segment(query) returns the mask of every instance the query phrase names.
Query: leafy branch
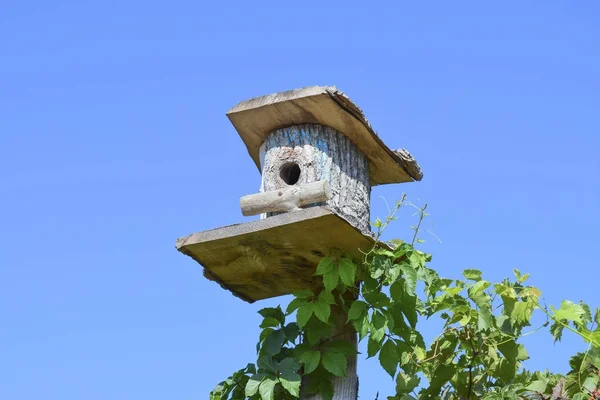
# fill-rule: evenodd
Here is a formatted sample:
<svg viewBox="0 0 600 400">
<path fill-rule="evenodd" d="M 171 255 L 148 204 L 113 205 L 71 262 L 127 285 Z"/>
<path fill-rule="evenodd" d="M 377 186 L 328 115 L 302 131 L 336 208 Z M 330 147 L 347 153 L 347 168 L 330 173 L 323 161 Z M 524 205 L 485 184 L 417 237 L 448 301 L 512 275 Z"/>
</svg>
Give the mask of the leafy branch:
<svg viewBox="0 0 600 400">
<path fill-rule="evenodd" d="M 589 305 L 563 300 L 558 308 L 541 305 L 542 291 L 526 284 L 529 276 L 515 269 L 512 278 L 495 283 L 484 280 L 481 270 L 465 269 L 461 279 L 443 278 L 429 266 L 432 256 L 415 248 L 415 244 L 423 243 L 418 236 L 425 218 L 427 205 L 420 208 L 407 202 L 404 195 L 390 210 L 386 219 L 373 221 L 376 243 L 360 260 L 334 250 L 320 261 L 314 274 L 323 282 L 319 289 L 298 291 L 284 312 L 280 307 L 259 310 L 263 318 L 257 349 L 257 361 L 234 373 L 211 392 L 211 400 L 282 400 L 300 398 L 300 392 L 319 395 L 324 399 L 332 399 L 334 394 L 332 379 L 347 375 L 348 359 L 357 355 L 356 344 L 345 339 L 349 332 L 338 327 L 351 326 L 361 340 L 367 341 L 367 358 L 377 357 L 383 369 L 396 383 L 395 393 L 387 400 L 432 399 L 566 399 L 581 400 L 600 397 L 600 310 L 591 311 Z M 587 352 L 575 354 L 570 361 L 571 371 L 565 375 L 553 374 L 546 371 L 531 372 L 524 369 L 522 363 L 530 357 L 520 339 L 546 329 L 559 342 L 565 330 L 580 336 L 588 345 Z M 417 208 L 417 220 L 410 244 L 401 240 L 381 241 L 383 233 L 405 204 Z M 438 317 L 444 322 L 442 332 L 428 345 L 418 329 L 419 320 Z M 525 331 L 538 311 L 547 319 L 541 326 Z"/>
</svg>

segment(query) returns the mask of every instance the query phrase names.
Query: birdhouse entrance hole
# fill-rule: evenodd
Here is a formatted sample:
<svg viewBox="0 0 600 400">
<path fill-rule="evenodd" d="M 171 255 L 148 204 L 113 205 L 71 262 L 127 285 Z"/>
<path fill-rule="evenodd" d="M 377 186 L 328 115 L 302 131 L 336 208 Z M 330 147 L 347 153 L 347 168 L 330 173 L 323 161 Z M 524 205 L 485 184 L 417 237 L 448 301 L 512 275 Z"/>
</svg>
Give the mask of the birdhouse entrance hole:
<svg viewBox="0 0 600 400">
<path fill-rule="evenodd" d="M 296 162 L 291 162 L 285 164 L 281 166 L 280 171 L 280 176 L 283 181 L 288 185 L 294 185 L 298 182 L 300 175 L 301 171 L 299 166 Z"/>
</svg>

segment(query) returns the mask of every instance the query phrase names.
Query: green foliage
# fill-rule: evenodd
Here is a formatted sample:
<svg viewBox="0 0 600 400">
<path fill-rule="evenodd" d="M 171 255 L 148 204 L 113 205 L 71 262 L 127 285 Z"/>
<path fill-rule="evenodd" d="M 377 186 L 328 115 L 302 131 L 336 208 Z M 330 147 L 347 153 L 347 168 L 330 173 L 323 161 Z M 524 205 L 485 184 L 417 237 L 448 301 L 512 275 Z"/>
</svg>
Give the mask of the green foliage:
<svg viewBox="0 0 600 400">
<path fill-rule="evenodd" d="M 348 358 L 357 355 L 355 345 L 336 334 L 333 327 L 349 323 L 357 330 L 359 340 L 367 340 L 367 357 L 377 357 L 383 369 L 396 383 L 396 392 L 387 400 L 428 399 L 484 399 L 491 400 L 514 399 L 600 399 L 600 309 L 591 310 L 588 305 L 565 300 L 556 308 L 543 306 L 540 301 L 542 294 L 540 290 L 526 284 L 529 275 L 513 269 L 514 278 L 495 283 L 485 280 L 481 270 L 467 269 L 463 271 L 464 280 L 443 278 L 428 266 L 432 256 L 415 248 L 421 223 L 426 215 L 425 208 L 418 209 L 418 220 L 411 243 L 396 240 L 385 243 L 378 240 L 401 206 L 408 204 L 403 198 L 384 221 L 377 219 L 374 223 L 378 244 L 358 260 L 334 251 L 319 262 L 315 275 L 323 277 L 321 290 L 296 292 L 285 312 L 279 307 L 259 310 L 263 318 L 257 349 L 257 363 L 240 370 L 216 386 L 209 396 L 211 400 L 283 400 L 299 398 L 301 383 L 303 392 L 320 394 L 323 399 L 333 399 L 332 378 L 347 376 Z M 523 370 L 522 363 L 530 357 L 519 339 L 547 328 L 557 342 L 566 330 L 577 335 L 588 343 L 588 350 L 573 356 L 570 361 L 570 371 L 565 375 Z M 442 332 L 427 345 L 417 328 L 420 318 L 440 318 L 443 323 Z M 546 320 L 540 327 L 530 328 L 536 314 L 544 315 Z"/>
</svg>

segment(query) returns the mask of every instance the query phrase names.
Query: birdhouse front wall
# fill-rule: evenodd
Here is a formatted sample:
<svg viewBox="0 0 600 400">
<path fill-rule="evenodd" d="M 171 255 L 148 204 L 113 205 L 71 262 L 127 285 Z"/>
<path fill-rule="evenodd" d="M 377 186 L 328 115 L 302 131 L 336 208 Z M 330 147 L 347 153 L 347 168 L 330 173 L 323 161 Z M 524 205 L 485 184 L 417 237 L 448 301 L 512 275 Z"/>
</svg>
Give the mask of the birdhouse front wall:
<svg viewBox="0 0 600 400">
<path fill-rule="evenodd" d="M 271 191 L 323 180 L 328 180 L 331 190 L 331 198 L 324 203 L 311 204 L 303 208 L 325 205 L 352 225 L 364 232 L 370 232 L 370 195 L 369 162 L 363 153 L 343 134 L 329 127 L 321 125 L 308 124 L 288 127 L 276 130 L 267 136 L 260 149 L 260 157 L 262 173 L 260 192 Z M 272 214 L 262 215 L 266 218 Z"/>
</svg>

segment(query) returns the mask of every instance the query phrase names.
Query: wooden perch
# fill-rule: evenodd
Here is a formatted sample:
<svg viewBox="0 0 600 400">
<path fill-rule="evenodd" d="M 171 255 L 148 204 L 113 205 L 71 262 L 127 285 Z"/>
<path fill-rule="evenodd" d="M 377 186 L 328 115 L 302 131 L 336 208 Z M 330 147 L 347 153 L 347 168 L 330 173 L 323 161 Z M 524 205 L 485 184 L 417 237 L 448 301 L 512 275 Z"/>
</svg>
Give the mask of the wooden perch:
<svg viewBox="0 0 600 400">
<path fill-rule="evenodd" d="M 302 206 L 326 201 L 331 198 L 331 191 L 328 181 L 324 180 L 305 184 L 290 186 L 282 189 L 244 196 L 240 200 L 240 207 L 244 216 L 250 216 L 270 212 L 287 212 L 300 210 Z"/>
</svg>

